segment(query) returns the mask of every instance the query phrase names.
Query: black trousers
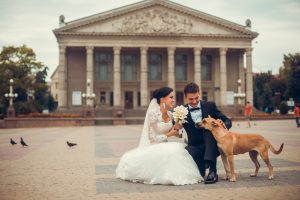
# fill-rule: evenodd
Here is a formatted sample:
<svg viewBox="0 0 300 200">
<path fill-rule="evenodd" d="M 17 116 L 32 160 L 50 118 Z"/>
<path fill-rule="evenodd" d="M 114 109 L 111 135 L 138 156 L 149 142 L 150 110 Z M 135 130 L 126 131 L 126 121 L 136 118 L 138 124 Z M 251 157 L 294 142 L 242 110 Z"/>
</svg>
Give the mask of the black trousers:
<svg viewBox="0 0 300 200">
<path fill-rule="evenodd" d="M 211 161 L 215 163 L 217 162 L 217 158 L 220 154 L 218 148 L 217 143 L 211 132 L 206 131 L 203 133 L 204 145 L 204 160 L 207 161 Z"/>
</svg>

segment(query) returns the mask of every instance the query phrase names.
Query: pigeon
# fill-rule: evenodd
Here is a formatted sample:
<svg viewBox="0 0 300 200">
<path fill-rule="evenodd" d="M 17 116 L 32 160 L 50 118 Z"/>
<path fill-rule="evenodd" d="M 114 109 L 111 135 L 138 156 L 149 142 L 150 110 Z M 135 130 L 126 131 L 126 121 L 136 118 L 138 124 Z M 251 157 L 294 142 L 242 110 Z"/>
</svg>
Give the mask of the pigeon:
<svg viewBox="0 0 300 200">
<path fill-rule="evenodd" d="M 67 145 L 70 147 L 72 147 L 78 144 L 74 143 L 71 143 L 67 141 Z"/>
<path fill-rule="evenodd" d="M 10 139 L 10 142 L 12 146 L 16 144 L 18 144 L 12 139 Z"/>
<path fill-rule="evenodd" d="M 27 146 L 26 147 L 28 146 L 25 142 L 21 136 L 21 141 L 20 142 L 23 147 Z"/>
</svg>

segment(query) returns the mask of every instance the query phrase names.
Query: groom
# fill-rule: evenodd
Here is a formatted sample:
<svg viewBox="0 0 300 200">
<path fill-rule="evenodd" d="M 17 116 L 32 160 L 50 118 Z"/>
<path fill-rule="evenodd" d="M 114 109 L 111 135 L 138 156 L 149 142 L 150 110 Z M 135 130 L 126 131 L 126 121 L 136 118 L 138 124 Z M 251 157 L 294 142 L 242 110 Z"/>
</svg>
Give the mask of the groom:
<svg viewBox="0 0 300 200">
<path fill-rule="evenodd" d="M 216 165 L 219 154 L 217 143 L 213 136 L 209 131 L 205 129 L 200 126 L 202 119 L 208 117 L 208 115 L 216 119 L 220 119 L 225 125 L 227 129 L 231 128 L 232 124 L 230 119 L 220 112 L 216 106 L 215 102 L 209 102 L 200 100 L 200 93 L 199 86 L 194 83 L 190 83 L 184 87 L 184 93 L 187 104 L 185 105 L 188 109 L 189 113 L 188 113 L 186 121 L 183 125 L 187 133 L 188 139 L 188 144 L 186 148 L 196 163 L 203 178 L 205 175 L 206 168 L 209 167 L 209 173 L 205 180 L 205 184 L 216 183 L 218 180 Z"/>
</svg>

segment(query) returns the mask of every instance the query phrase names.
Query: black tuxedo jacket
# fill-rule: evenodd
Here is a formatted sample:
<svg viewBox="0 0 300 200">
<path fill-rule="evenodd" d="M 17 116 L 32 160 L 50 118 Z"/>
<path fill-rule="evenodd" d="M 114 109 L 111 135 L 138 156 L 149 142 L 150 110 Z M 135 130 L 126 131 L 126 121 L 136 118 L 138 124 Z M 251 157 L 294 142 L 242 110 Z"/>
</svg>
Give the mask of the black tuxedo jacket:
<svg viewBox="0 0 300 200">
<path fill-rule="evenodd" d="M 210 131 L 200 127 L 196 127 L 196 126 L 191 117 L 190 110 L 189 112 L 186 121 L 183 126 L 187 133 L 188 141 L 188 145 L 186 148 L 195 161 L 197 165 L 202 176 L 206 175 L 205 174 L 205 160 L 210 161 L 216 162 L 217 158 L 219 154 L 217 143 Z M 209 115 L 216 119 L 221 119 L 224 123 L 227 128 L 231 128 L 232 124 L 231 120 L 224 115 L 221 111 L 220 112 L 214 102 L 200 101 L 201 108 L 202 114 L 202 119 L 206 118 Z M 189 111 L 188 105 L 185 105 L 188 109 Z"/>
</svg>

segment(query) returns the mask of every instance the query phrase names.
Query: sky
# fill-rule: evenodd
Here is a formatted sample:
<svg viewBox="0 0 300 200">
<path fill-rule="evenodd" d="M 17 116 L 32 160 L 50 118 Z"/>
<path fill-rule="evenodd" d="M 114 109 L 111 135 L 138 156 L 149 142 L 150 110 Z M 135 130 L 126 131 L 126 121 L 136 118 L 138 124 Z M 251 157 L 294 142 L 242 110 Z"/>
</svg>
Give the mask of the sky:
<svg viewBox="0 0 300 200">
<path fill-rule="evenodd" d="M 282 64 L 284 54 L 300 52 L 300 0 L 253 0 L 249 1 L 233 0 L 172 0 L 172 1 L 218 17 L 237 23 L 241 25 L 245 25 L 245 20 L 249 18 L 252 23 L 252 31 L 258 32 L 259 36 L 253 40 L 253 55 L 252 59 L 254 72 L 266 72 L 271 70 L 273 74 L 277 74 Z M 52 31 L 59 27 L 59 16 L 63 14 L 66 22 L 71 21 L 137 2 L 140 0 L 39 0 L 0 0 L 0 43 L 1 51 L 4 46 L 20 46 L 24 44 L 33 49 L 37 56 L 37 60 L 49 67 L 48 80 L 58 65 L 58 45 L 55 37 Z"/>
</svg>

